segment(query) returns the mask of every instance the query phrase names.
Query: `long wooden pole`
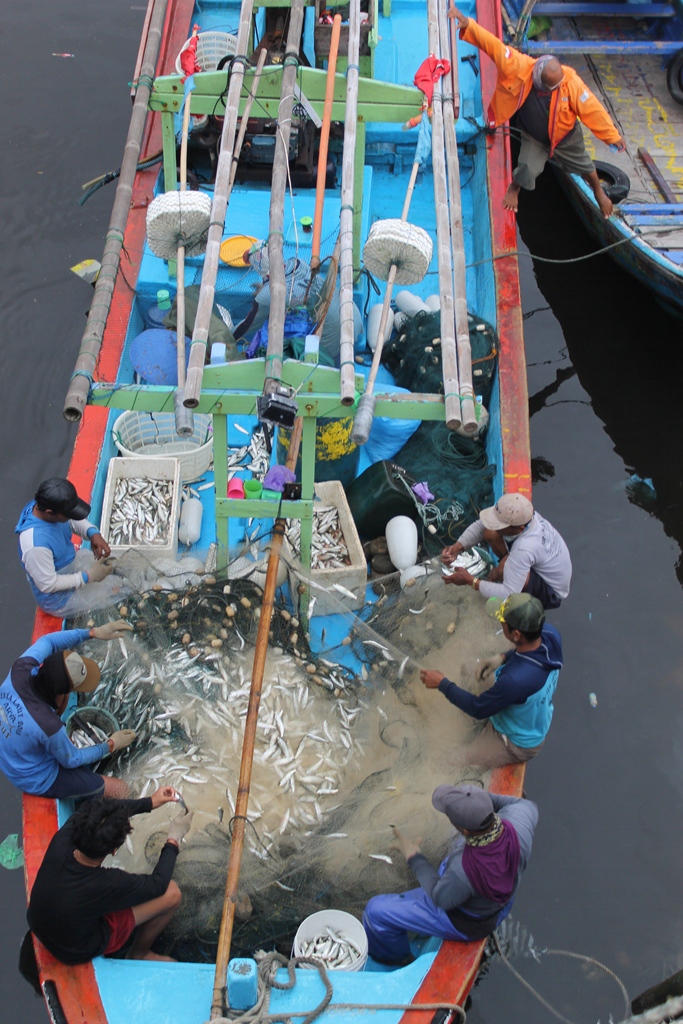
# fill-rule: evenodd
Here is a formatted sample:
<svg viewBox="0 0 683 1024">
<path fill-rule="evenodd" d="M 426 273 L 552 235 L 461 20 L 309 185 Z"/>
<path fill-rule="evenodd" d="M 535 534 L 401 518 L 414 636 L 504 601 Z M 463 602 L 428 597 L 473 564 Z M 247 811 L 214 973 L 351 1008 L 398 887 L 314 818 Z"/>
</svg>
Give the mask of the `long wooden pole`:
<svg viewBox="0 0 683 1024">
<path fill-rule="evenodd" d="M 195 408 L 199 403 L 208 342 L 209 328 L 215 295 L 215 287 L 219 261 L 219 253 L 230 193 L 230 183 L 241 93 L 245 73 L 246 57 L 253 11 L 253 0 L 243 0 L 240 15 L 237 44 L 237 54 L 232 63 L 214 190 L 210 224 L 201 282 L 199 299 L 192 339 L 192 344 L 187 373 L 184 404 L 189 408 Z"/>
<path fill-rule="evenodd" d="M 453 93 L 453 105 L 454 119 L 456 123 L 459 117 L 460 109 L 459 70 L 457 40 L 458 28 L 456 18 L 449 18 L 450 35 L 451 67 L 451 77 Z M 450 0 L 449 6 L 452 11 L 455 7 L 454 0 Z M 501 8 L 504 6 L 501 1 Z"/>
<path fill-rule="evenodd" d="M 283 252 L 284 206 L 289 167 L 289 146 L 294 95 L 304 15 L 304 0 L 292 0 L 286 51 L 282 76 L 281 98 L 278 110 L 278 130 L 276 136 L 272 177 L 268 245 L 270 298 L 268 345 L 266 359 L 266 378 L 264 391 L 278 385 L 282 370 L 284 335 L 284 325 L 286 310 L 286 285 Z"/>
<path fill-rule="evenodd" d="M 452 274 L 452 260 L 445 158 L 442 93 L 442 78 L 435 87 L 432 109 L 432 156 L 436 217 L 439 288 L 441 299 L 441 340 L 444 387 L 445 421 L 449 429 L 456 429 L 461 426 L 460 391 L 456 350 Z M 437 0 L 428 0 L 429 49 L 432 54 L 439 54 L 439 36 Z"/>
<path fill-rule="evenodd" d="M 360 33 L 360 0 L 351 0 L 349 12 L 349 29 L 346 98 L 342 170 L 340 228 L 340 393 L 342 405 L 351 406 L 355 399 L 354 349 L 355 329 L 353 287 L 353 232 L 358 93 Z"/>
<path fill-rule="evenodd" d="M 255 647 L 251 686 L 245 723 L 238 788 L 235 805 L 234 824 L 229 856 L 225 895 L 218 945 L 211 1012 L 211 1019 L 223 1016 L 227 969 L 229 961 L 236 903 L 244 842 L 256 732 L 274 602 L 282 541 L 286 526 L 285 518 L 278 518 L 274 525 Z M 286 465 L 291 471 L 295 468 L 302 436 L 303 420 L 297 416 L 292 432 Z"/>
<path fill-rule="evenodd" d="M 231 192 L 236 176 L 241 150 L 248 126 L 248 122 L 255 97 L 257 95 L 260 78 L 266 61 L 268 52 L 265 46 L 260 52 L 256 68 L 253 76 L 251 88 L 246 101 L 240 124 L 240 127 L 233 155 L 229 183 L 229 188 Z"/>
<path fill-rule="evenodd" d="M 119 268 L 121 251 L 129 212 L 149 102 L 166 14 L 167 0 L 155 0 L 137 87 L 116 193 L 105 244 L 102 262 L 77 359 L 66 397 L 63 414 L 67 420 L 78 422 L 83 415 L 101 346 Z"/>
<path fill-rule="evenodd" d="M 453 288 L 461 414 L 463 429 L 468 433 L 474 433 L 477 428 L 474 391 L 472 381 L 472 366 L 467 307 L 465 257 L 459 161 L 456 134 L 453 98 L 442 92 L 443 117 L 446 146 L 446 157 L 449 193 L 449 207 L 453 268 Z M 446 6 L 447 0 L 436 0 L 439 20 L 440 56 L 447 57 L 450 49 Z M 457 48 L 451 56 L 452 68 L 457 61 Z"/>
<path fill-rule="evenodd" d="M 311 254 L 311 270 L 314 274 L 320 264 L 320 250 L 327 170 L 327 160 L 329 148 L 329 140 L 337 61 L 342 18 L 340 14 L 334 14 L 330 44 L 322 125 L 319 146 L 313 231 Z"/>
</svg>

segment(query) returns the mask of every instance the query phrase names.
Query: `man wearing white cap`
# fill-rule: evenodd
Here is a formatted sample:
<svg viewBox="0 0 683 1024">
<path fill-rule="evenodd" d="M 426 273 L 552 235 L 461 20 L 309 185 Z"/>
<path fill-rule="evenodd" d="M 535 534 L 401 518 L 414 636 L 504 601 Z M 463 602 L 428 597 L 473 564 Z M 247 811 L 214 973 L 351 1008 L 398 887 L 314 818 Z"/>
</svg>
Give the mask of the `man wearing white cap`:
<svg viewBox="0 0 683 1024">
<path fill-rule="evenodd" d="M 504 599 L 513 593 L 528 593 L 539 599 L 546 610 L 559 607 L 561 600 L 568 596 L 572 572 L 571 560 L 567 546 L 558 531 L 535 511 L 529 499 L 518 493 L 506 493 L 499 498 L 495 505 L 481 511 L 479 520 L 466 529 L 456 543 L 444 549 L 441 561 L 449 566 L 460 553 L 480 544 L 487 544 L 500 561 L 484 581 L 473 577 L 465 568 L 455 568 L 450 576 L 443 577 L 446 583 L 471 586 L 486 598 L 493 597 Z"/>
<path fill-rule="evenodd" d="M 129 787 L 121 780 L 99 776 L 88 766 L 129 745 L 136 738 L 133 730 L 122 730 L 114 733 L 107 741 L 82 749 L 75 746 L 68 737 L 60 715 L 64 710 L 71 692 L 92 693 L 99 683 L 100 671 L 96 663 L 69 649 L 89 639 L 111 640 L 120 638 L 133 627 L 123 621 L 115 621 L 96 628 L 61 631 L 44 635 L 15 662 L 0 689 L 0 769 L 15 786 L 26 793 L 55 798 L 127 797 Z"/>
<path fill-rule="evenodd" d="M 372 898 L 366 906 L 363 917 L 370 956 L 379 962 L 401 964 L 412 959 L 407 932 L 461 941 L 477 941 L 489 935 L 510 912 L 522 874 L 527 866 L 538 816 L 537 806 L 529 800 L 495 794 L 472 785 L 440 785 L 432 794 L 433 806 L 448 817 L 457 832 L 439 869 L 435 869 L 421 852 L 419 846 L 394 828 L 398 848 L 420 883 L 419 887 L 402 894 L 383 894 Z"/>
</svg>

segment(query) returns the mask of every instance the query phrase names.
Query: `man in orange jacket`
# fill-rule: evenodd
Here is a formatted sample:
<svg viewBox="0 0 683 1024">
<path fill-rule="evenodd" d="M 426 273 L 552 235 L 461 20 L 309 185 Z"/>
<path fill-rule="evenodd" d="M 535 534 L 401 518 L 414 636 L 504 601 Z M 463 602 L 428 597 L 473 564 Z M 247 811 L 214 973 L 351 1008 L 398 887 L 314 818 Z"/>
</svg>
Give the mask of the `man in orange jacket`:
<svg viewBox="0 0 683 1024">
<path fill-rule="evenodd" d="M 561 64 L 555 56 L 546 55 L 534 60 L 505 44 L 456 8 L 452 8 L 448 15 L 457 19 L 461 39 L 483 50 L 496 64 L 499 79 L 487 113 L 488 126 L 494 129 L 516 114 L 521 135 L 519 159 L 503 201 L 504 208 L 517 212 L 520 188 L 532 190 L 547 160 L 552 156 L 567 172 L 580 174 L 591 188 L 601 211 L 606 218 L 612 214 L 614 207 L 602 187 L 594 164 L 586 151 L 579 118 L 596 137 L 622 151 L 625 143 L 606 110 L 572 68 Z"/>
</svg>

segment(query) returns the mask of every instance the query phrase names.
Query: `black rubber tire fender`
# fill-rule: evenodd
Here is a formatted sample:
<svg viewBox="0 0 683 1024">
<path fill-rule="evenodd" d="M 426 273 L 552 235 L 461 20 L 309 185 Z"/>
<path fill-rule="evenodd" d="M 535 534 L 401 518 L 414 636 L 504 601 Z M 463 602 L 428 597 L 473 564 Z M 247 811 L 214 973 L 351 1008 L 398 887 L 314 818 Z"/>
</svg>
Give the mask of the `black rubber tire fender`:
<svg viewBox="0 0 683 1024">
<path fill-rule="evenodd" d="M 627 174 L 619 168 L 607 162 L 597 160 L 594 161 L 598 176 L 605 192 L 609 198 L 614 203 L 618 203 L 626 199 L 630 191 L 630 180 Z"/>
<path fill-rule="evenodd" d="M 676 103 L 683 105 L 683 49 L 680 49 L 674 54 L 667 67 L 666 78 L 668 91 Z"/>
</svg>

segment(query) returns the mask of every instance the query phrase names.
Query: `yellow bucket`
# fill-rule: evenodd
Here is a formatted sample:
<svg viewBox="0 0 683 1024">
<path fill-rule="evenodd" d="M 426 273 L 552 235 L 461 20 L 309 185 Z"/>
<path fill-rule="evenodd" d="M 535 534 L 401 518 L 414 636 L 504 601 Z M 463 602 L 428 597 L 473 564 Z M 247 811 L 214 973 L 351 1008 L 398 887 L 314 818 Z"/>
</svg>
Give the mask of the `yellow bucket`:
<svg viewBox="0 0 683 1024">
<path fill-rule="evenodd" d="M 353 417 L 344 417 L 336 419 L 326 419 L 318 420 L 316 430 L 315 469 L 315 481 L 339 480 L 345 486 L 349 485 L 355 477 L 356 470 L 361 450 L 350 440 L 354 421 Z M 278 434 L 278 461 L 283 463 L 289 450 L 290 436 L 288 432 L 280 430 Z M 299 478 L 300 470 L 296 472 Z"/>
</svg>

